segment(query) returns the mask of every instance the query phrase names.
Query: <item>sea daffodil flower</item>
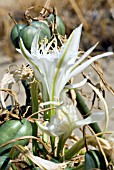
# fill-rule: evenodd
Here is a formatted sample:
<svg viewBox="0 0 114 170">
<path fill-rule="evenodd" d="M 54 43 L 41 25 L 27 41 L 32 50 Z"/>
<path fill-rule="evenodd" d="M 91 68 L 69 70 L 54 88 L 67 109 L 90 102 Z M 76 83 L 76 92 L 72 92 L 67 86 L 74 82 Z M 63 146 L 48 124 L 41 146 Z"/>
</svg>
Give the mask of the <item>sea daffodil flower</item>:
<svg viewBox="0 0 114 170">
<path fill-rule="evenodd" d="M 73 31 L 68 39 L 65 44 L 63 44 L 61 48 L 57 48 L 57 40 L 55 37 L 47 46 L 47 42 L 44 38 L 44 41 L 40 47 L 39 47 L 38 43 L 39 35 L 40 30 L 37 32 L 33 40 L 31 47 L 31 52 L 30 52 L 26 49 L 22 40 L 21 38 L 20 41 L 20 49 L 22 50 L 17 50 L 22 53 L 27 60 L 29 64 L 34 71 L 35 73 L 36 79 L 42 83 L 43 91 L 42 89 L 43 94 L 44 102 L 49 100 L 52 101 L 59 99 L 61 91 L 62 91 L 66 84 L 72 77 L 76 76 L 80 73 L 87 67 L 96 60 L 113 54 L 112 52 L 108 52 L 100 55 L 98 55 L 89 59 L 85 60 L 89 54 L 93 51 L 97 44 L 92 47 L 83 54 L 82 54 L 78 51 L 79 47 L 81 33 L 82 29 L 82 25 L 81 25 Z"/>
<path fill-rule="evenodd" d="M 46 133 L 51 136 L 57 136 L 62 139 L 61 140 L 65 142 L 70 136 L 73 130 L 76 128 L 93 123 L 101 121 L 104 117 L 105 115 L 105 131 L 108 124 L 108 108 L 106 103 L 104 99 L 101 95 L 99 91 L 89 83 L 89 84 L 99 97 L 101 101 L 104 108 L 104 110 L 103 112 L 99 112 L 93 113 L 88 117 L 85 119 L 81 119 L 78 115 L 76 111 L 76 107 L 73 104 L 72 100 L 69 99 L 66 94 L 66 90 L 62 91 L 61 98 L 62 102 L 63 100 L 63 105 L 62 105 L 56 109 L 56 113 L 51 117 L 50 122 L 47 123 L 47 125 L 43 126 L 40 122 L 36 121 L 36 123 L 43 132 Z"/>
<path fill-rule="evenodd" d="M 59 137 L 58 145 L 57 150 L 57 157 L 59 157 L 61 152 L 62 152 L 66 141 L 70 136 L 75 128 L 82 127 L 82 126 L 101 121 L 104 116 L 104 112 L 99 112 L 91 114 L 90 116 L 85 119 L 80 119 L 76 111 L 76 107 L 70 102 L 68 102 L 68 99 L 65 92 L 62 96 L 63 96 L 64 105 L 62 105 L 59 109 L 59 106 L 56 110 L 56 113 L 50 118 L 50 122 L 48 122 L 45 126 L 38 121 L 36 121 L 36 123 L 42 131 L 42 132 L 47 134 L 51 136 Z"/>
<path fill-rule="evenodd" d="M 82 119 L 77 115 L 75 106 L 72 104 L 66 104 L 61 107 L 57 109 L 56 110 L 56 114 L 53 114 L 55 115 L 51 117 L 50 122 L 48 122 L 46 126 L 43 126 L 40 122 L 36 121 L 37 124 L 41 130 L 45 133 L 46 133 L 51 136 L 59 136 L 57 137 L 63 136 L 61 137 L 65 140 L 70 136 L 72 132 L 75 128 L 83 126 L 87 124 L 93 123 L 101 121 L 101 120 L 104 116 L 104 112 L 99 112 L 91 114 L 90 116 L 85 119 Z"/>
</svg>

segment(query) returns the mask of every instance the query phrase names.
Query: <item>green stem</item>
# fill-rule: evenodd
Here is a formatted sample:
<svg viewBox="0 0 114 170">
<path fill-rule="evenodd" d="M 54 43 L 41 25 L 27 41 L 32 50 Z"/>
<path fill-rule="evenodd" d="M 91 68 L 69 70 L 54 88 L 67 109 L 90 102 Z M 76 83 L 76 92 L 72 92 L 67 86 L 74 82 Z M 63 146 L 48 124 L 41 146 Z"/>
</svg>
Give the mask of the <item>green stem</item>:
<svg viewBox="0 0 114 170">
<path fill-rule="evenodd" d="M 50 119 L 49 111 L 45 111 L 44 114 L 44 121 L 49 121 Z M 48 107 L 44 107 L 44 109 L 46 108 Z"/>
<path fill-rule="evenodd" d="M 44 120 L 46 121 L 50 121 L 51 117 L 55 114 L 55 110 L 54 109 L 44 112 Z M 54 105 L 50 104 L 52 105 L 45 106 L 44 108 L 54 108 Z"/>
<path fill-rule="evenodd" d="M 76 156 L 79 152 L 81 149 L 85 147 L 85 143 L 83 138 L 81 139 L 77 142 L 68 150 L 64 156 L 60 158 L 59 162 L 62 162 L 64 160 L 69 160 L 75 155 Z M 86 139 L 86 143 L 87 141 L 88 145 L 94 146 L 94 147 L 98 146 L 98 144 L 94 137 L 95 136 L 87 136 Z"/>
<path fill-rule="evenodd" d="M 70 160 L 74 155 L 78 154 L 78 153 L 84 146 L 84 142 L 83 138 L 81 139 L 68 150 L 64 156 L 65 157 L 60 158 L 60 160 L 58 161 L 62 162 L 64 160 Z"/>
<path fill-rule="evenodd" d="M 54 155 L 55 145 L 55 137 L 53 137 L 51 136 L 50 138 L 52 151 Z M 50 110 L 49 117 L 49 122 L 51 118 L 55 113 L 55 110 Z M 53 107 L 53 105 L 49 106 L 52 107 Z"/>
<path fill-rule="evenodd" d="M 53 137 L 51 136 L 50 138 L 52 151 L 54 153 L 55 147 L 55 137 Z M 54 154 L 53 154 L 53 155 L 54 155 Z"/>
<path fill-rule="evenodd" d="M 64 148 L 64 147 L 66 140 L 67 139 L 63 139 L 63 134 L 60 138 L 59 136 L 59 140 L 57 150 L 57 158 L 59 159 L 61 155 Z"/>
<path fill-rule="evenodd" d="M 55 114 L 55 110 L 49 110 L 51 111 L 46 111 L 44 114 L 44 121 L 50 121 L 50 118 Z M 55 137 L 50 137 L 51 146 L 52 150 L 52 153 L 55 149 Z M 43 134 L 43 141 L 47 143 L 48 141 L 48 136 L 45 134 Z M 54 106 L 50 105 L 50 108 Z M 48 105 L 48 107 L 49 107 L 49 106 Z"/>
<path fill-rule="evenodd" d="M 91 115 L 90 111 L 82 97 L 77 90 L 76 88 L 75 91 L 76 95 L 77 107 L 83 117 L 83 118 L 87 118 L 90 114 Z M 97 123 L 93 123 L 89 125 L 94 131 L 96 133 L 100 133 L 101 131 L 101 130 Z"/>
<path fill-rule="evenodd" d="M 12 162 L 11 167 L 13 170 L 17 170 L 17 169 L 14 163 L 13 164 Z"/>
<path fill-rule="evenodd" d="M 31 99 L 32 107 L 32 113 L 39 111 L 38 110 L 38 83 L 39 82 L 35 81 L 34 82 L 30 84 Z M 33 139 L 32 142 L 32 146 L 33 154 L 36 155 L 37 155 L 37 149 L 38 145 L 37 144 L 37 140 Z M 36 137 L 37 137 L 38 128 L 36 124 L 34 123 L 32 123 L 32 135 Z M 38 117 L 37 113 L 33 118 L 38 118 Z"/>
</svg>

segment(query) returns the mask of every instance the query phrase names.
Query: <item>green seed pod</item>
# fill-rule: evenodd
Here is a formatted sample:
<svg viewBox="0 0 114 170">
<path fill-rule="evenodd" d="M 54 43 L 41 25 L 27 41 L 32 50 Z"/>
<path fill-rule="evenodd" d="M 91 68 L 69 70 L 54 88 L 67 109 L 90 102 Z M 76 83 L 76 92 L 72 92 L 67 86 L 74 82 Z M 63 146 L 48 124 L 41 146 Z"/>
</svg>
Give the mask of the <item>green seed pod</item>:
<svg viewBox="0 0 114 170">
<path fill-rule="evenodd" d="M 10 34 L 10 38 L 15 48 L 19 48 L 19 36 L 20 32 L 25 26 L 25 24 L 18 24 L 14 25 L 14 27 L 12 29 Z"/>
<path fill-rule="evenodd" d="M 10 141 L 11 140 L 21 137 L 26 136 L 31 136 L 32 134 L 32 128 L 31 124 L 28 120 L 24 118 L 24 119 L 20 121 L 21 120 L 9 120 L 3 124 L 0 128 L 0 137 L 1 135 L 0 142 L 0 146 L 5 143 Z M 23 140 L 19 140 L 15 142 L 9 144 L 1 148 L 0 149 L 0 156 L 8 156 L 10 151 L 13 146 L 18 144 L 24 146 L 29 143 L 29 139 L 25 139 Z"/>
<path fill-rule="evenodd" d="M 57 16 L 53 14 L 50 14 L 46 19 L 49 25 L 51 25 L 52 22 L 58 25 L 56 25 L 57 29 L 57 30 L 55 28 L 54 33 L 57 33 L 58 30 L 58 33 L 63 36 L 65 36 L 65 27 L 63 22 L 60 16 Z"/>
<path fill-rule="evenodd" d="M 35 21 L 31 22 L 32 23 L 30 24 L 38 29 L 42 28 L 41 29 L 40 34 L 40 38 L 39 36 L 40 40 L 44 39 L 44 37 L 48 37 L 47 38 L 49 41 L 51 37 L 51 33 L 48 25 L 43 22 L 39 21 Z"/>
<path fill-rule="evenodd" d="M 24 44 L 26 48 L 26 49 L 30 50 L 31 49 L 31 45 L 34 37 L 37 32 L 37 28 L 34 28 L 36 27 L 29 25 L 31 26 L 28 26 L 22 29 L 20 33 L 20 38 L 22 38 Z"/>
<path fill-rule="evenodd" d="M 37 33 L 38 29 L 42 28 L 41 29 L 39 35 L 39 42 L 45 38 L 46 36 L 48 40 L 49 41 L 51 37 L 51 35 L 50 31 L 48 27 L 45 23 L 37 21 L 34 21 L 30 23 L 30 25 L 22 29 L 20 33 L 20 37 L 21 37 L 26 48 L 30 51 L 32 42 L 36 33 Z"/>
</svg>

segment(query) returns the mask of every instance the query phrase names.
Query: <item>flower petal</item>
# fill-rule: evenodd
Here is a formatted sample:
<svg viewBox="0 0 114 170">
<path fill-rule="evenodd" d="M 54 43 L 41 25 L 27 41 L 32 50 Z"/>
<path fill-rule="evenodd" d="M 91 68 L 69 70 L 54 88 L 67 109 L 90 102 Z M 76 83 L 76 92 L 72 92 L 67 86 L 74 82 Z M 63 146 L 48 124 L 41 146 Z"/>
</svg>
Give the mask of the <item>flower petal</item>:
<svg viewBox="0 0 114 170">
<path fill-rule="evenodd" d="M 34 56 L 34 57 L 30 54 L 28 50 L 27 51 L 23 43 L 22 39 L 20 39 L 20 48 L 22 53 L 26 59 L 33 70 L 34 70 L 36 78 L 40 81 L 41 81 L 43 90 L 43 95 L 46 101 L 48 99 L 47 94 L 47 90 L 44 76 L 42 74 L 40 69 L 37 64 L 38 60 L 37 62 L 38 59 Z"/>
<path fill-rule="evenodd" d="M 75 66 L 73 67 L 71 72 L 68 78 L 69 79 L 70 79 L 75 76 L 76 76 L 80 73 L 91 64 L 95 61 L 101 58 L 108 56 L 113 55 L 113 52 L 106 52 L 106 53 L 95 56 L 83 63 L 77 67 L 75 69 Z"/>
<path fill-rule="evenodd" d="M 38 52 L 39 45 L 38 45 L 40 30 L 41 32 L 41 28 L 39 28 L 34 37 L 33 42 L 32 40 L 31 50 L 31 54 L 34 56 L 39 56 L 39 50 Z"/>
<path fill-rule="evenodd" d="M 78 51 L 80 42 L 80 38 L 82 29 L 82 24 L 74 30 L 71 34 L 66 43 L 61 52 L 61 60 L 64 60 L 65 63 L 68 62 L 72 63 L 73 65 L 75 61 L 78 53 L 79 53 Z"/>
<path fill-rule="evenodd" d="M 86 83 L 88 79 L 89 78 L 84 78 L 84 80 L 79 83 L 68 85 L 65 86 L 66 89 L 75 89 L 81 87 L 86 84 Z"/>
<path fill-rule="evenodd" d="M 90 115 L 90 116 L 85 119 L 84 119 L 77 121 L 76 122 L 75 126 L 78 127 L 90 124 L 91 123 L 93 123 L 98 122 L 102 120 L 104 115 L 104 112 L 96 112 L 98 113 L 94 113 Z"/>
<path fill-rule="evenodd" d="M 36 122 L 37 126 L 41 129 L 39 130 L 43 130 L 41 131 L 50 136 L 56 136 L 56 134 L 52 133 L 50 130 L 47 126 L 43 126 L 42 124 L 37 121 Z"/>
<path fill-rule="evenodd" d="M 94 46 L 93 46 L 82 55 L 75 64 L 74 67 L 78 66 L 91 52 L 95 49 L 98 44 L 97 42 Z"/>
<path fill-rule="evenodd" d="M 20 48 L 22 53 L 25 57 L 27 60 L 28 61 L 30 62 L 31 60 L 34 61 L 34 58 L 33 57 L 25 47 L 23 42 L 21 38 L 20 39 Z M 19 50 L 18 49 L 18 51 L 19 51 Z"/>
<path fill-rule="evenodd" d="M 77 55 L 74 54 L 78 54 L 78 51 L 80 39 L 82 27 L 82 25 L 79 26 L 79 27 L 74 30 L 68 39 L 67 42 L 60 52 L 60 59 L 58 61 L 57 69 L 55 74 L 52 88 L 52 97 L 54 100 L 54 94 L 56 90 L 56 86 L 57 80 L 61 74 L 62 73 L 66 71 L 66 67 L 65 70 L 64 68 L 71 59 L 73 61 L 69 63 L 71 64 L 72 62 L 73 64 L 76 59 Z M 64 69 L 63 71 L 61 73 L 61 69 Z M 63 82 L 66 83 L 66 82 L 67 81 Z"/>
</svg>

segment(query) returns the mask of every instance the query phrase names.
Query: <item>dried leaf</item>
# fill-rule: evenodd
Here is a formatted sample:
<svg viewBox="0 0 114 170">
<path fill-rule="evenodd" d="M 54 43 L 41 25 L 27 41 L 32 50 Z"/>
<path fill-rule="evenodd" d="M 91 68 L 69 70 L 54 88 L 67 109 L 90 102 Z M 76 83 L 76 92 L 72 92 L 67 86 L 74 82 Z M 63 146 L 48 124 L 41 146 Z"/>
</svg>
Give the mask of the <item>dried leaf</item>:
<svg viewBox="0 0 114 170">
<path fill-rule="evenodd" d="M 14 147 L 16 148 L 28 158 L 35 164 L 40 167 L 41 170 L 45 170 L 43 169 L 48 170 L 61 170 L 65 168 L 67 163 L 55 163 L 48 160 L 43 159 L 37 156 L 35 156 L 29 151 L 27 147 L 24 147 L 20 145 L 18 145 Z"/>
<path fill-rule="evenodd" d="M 111 95 L 114 95 L 114 89 L 110 86 L 108 84 L 105 80 L 103 75 L 103 71 L 101 65 L 97 60 L 96 62 L 95 60 L 94 65 L 93 64 L 91 65 L 95 71 L 96 71 L 100 78 L 100 79 L 104 85 L 107 89 L 109 91 L 113 94 Z"/>
</svg>

